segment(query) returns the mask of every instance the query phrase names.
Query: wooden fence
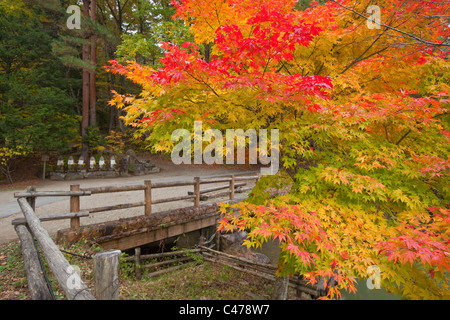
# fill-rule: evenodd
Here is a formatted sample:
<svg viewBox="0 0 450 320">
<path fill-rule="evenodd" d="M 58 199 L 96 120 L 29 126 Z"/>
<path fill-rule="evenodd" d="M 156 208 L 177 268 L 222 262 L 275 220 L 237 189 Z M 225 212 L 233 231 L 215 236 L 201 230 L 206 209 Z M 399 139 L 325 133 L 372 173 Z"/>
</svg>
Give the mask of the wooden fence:
<svg viewBox="0 0 450 320">
<path fill-rule="evenodd" d="M 216 196 L 221 196 L 229 194 L 230 200 L 235 200 L 235 192 L 244 192 L 252 189 L 252 187 L 243 188 L 244 184 L 239 182 L 259 179 L 260 175 L 244 176 L 237 176 L 233 175 L 229 177 L 206 179 L 202 179 L 195 177 L 193 181 L 160 182 L 154 183 L 150 180 L 146 181 L 142 184 L 123 186 L 112 186 L 85 188 L 81 188 L 80 185 L 71 185 L 70 191 L 38 191 L 33 187 L 29 188 L 26 192 L 15 193 L 15 198 L 28 198 L 31 203 L 34 203 L 36 198 L 43 197 L 70 196 L 70 214 L 47 217 L 43 218 L 47 220 L 64 219 L 70 218 L 70 228 L 75 229 L 80 228 L 80 218 L 94 213 L 125 209 L 139 207 L 144 207 L 144 215 L 149 217 L 152 213 L 152 205 L 156 204 L 180 201 L 185 200 L 193 200 L 194 206 L 198 207 L 201 200 L 206 200 L 210 197 L 206 194 L 223 189 L 229 189 L 213 195 Z M 86 209 L 81 210 L 80 201 L 82 197 L 89 196 L 96 194 L 103 194 L 123 192 L 129 192 L 132 191 L 144 191 L 144 197 L 143 201 L 131 203 L 126 203 L 108 206 L 104 206 Z M 179 187 L 181 186 L 193 186 L 193 191 L 184 196 L 171 197 L 163 199 L 152 199 L 152 190 L 163 188 Z M 222 183 L 227 181 L 228 185 L 204 190 L 200 190 L 200 185 Z"/>
<path fill-rule="evenodd" d="M 52 291 L 45 276 L 37 247 L 34 241 L 35 238 L 42 250 L 52 272 L 69 300 L 118 299 L 118 280 L 120 251 L 116 250 L 105 251 L 96 255 L 94 272 L 95 276 L 95 298 L 90 290 L 71 266 L 43 226 L 41 222 L 65 219 L 70 219 L 70 228 L 75 229 L 80 228 L 80 218 L 88 216 L 92 213 L 102 212 L 143 206 L 145 216 L 151 216 L 153 204 L 192 199 L 196 208 L 200 204 L 201 196 L 207 193 L 224 189 L 229 189 L 221 194 L 230 194 L 230 200 L 234 200 L 236 189 L 243 192 L 242 183 L 235 182 L 259 179 L 259 175 L 249 176 L 234 176 L 229 177 L 210 179 L 201 179 L 197 177 L 192 181 L 165 182 L 153 183 L 147 180 L 143 184 L 127 186 L 110 186 L 104 187 L 82 188 L 78 185 L 71 185 L 70 191 L 36 191 L 36 187 L 28 187 L 26 192 L 15 193 L 25 218 L 14 219 L 12 223 L 20 239 L 30 293 L 33 300 L 54 299 Z M 92 208 L 80 211 L 80 198 L 97 194 L 124 192 L 129 191 L 144 191 L 144 201 Z M 70 196 L 70 209 L 69 213 L 37 217 L 35 213 L 36 197 L 66 197 Z M 180 187 L 181 186 L 193 186 L 193 192 L 185 196 L 172 197 L 158 200 L 152 199 L 152 190 L 160 188 Z M 200 186 L 204 184 L 212 184 L 226 182 L 227 186 L 217 187 L 201 191 Z"/>
</svg>

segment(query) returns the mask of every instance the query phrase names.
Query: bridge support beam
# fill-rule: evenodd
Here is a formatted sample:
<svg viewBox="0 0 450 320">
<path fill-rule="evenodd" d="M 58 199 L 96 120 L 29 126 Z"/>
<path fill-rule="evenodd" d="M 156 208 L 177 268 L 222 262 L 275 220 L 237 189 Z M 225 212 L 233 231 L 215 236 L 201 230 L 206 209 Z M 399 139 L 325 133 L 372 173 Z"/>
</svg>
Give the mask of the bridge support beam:
<svg viewBox="0 0 450 320">
<path fill-rule="evenodd" d="M 67 229 L 59 230 L 57 234 L 57 241 L 71 244 L 83 239 L 96 243 L 106 250 L 111 249 L 126 250 L 187 233 L 216 225 L 220 217 L 218 204 L 214 203 L 178 209 L 162 212 L 154 213 L 150 216 L 140 216 L 92 225 L 84 226 L 76 230 L 72 229 Z M 237 203 L 237 201 L 230 201 L 230 203 Z"/>
</svg>

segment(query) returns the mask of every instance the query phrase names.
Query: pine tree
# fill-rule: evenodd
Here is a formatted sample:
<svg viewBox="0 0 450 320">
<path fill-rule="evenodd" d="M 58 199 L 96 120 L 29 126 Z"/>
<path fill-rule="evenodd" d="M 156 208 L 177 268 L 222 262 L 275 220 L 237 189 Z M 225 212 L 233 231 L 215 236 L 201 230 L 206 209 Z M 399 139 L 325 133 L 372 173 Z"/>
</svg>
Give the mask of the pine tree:
<svg viewBox="0 0 450 320">
<path fill-rule="evenodd" d="M 57 29 L 50 23 L 53 17 L 40 8 L 21 1 L 11 1 L 0 4 L 0 132 L 0 146 L 2 150 L 2 164 L 3 172 L 11 182 L 10 170 L 14 167 L 13 163 L 16 158 L 31 153 L 57 151 L 63 151 L 67 149 L 68 141 L 75 138 L 77 134 L 78 120 L 74 109 L 75 101 L 71 94 L 73 81 L 67 82 L 67 69 L 53 53 L 52 43 L 58 36 Z M 13 2 L 15 6 L 14 11 L 10 9 Z"/>
</svg>

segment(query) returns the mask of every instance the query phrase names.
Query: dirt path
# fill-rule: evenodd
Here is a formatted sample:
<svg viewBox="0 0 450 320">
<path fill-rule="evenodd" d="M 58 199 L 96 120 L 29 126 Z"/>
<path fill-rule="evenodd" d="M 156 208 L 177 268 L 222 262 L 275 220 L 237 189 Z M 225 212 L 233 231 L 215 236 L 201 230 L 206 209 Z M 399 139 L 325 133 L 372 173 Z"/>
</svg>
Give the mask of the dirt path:
<svg viewBox="0 0 450 320">
<path fill-rule="evenodd" d="M 151 180 L 155 182 L 162 182 L 192 180 L 194 176 L 205 177 L 212 177 L 228 175 L 235 173 L 256 173 L 254 168 L 237 168 L 223 167 L 215 168 L 208 166 L 177 166 L 167 161 L 154 161 L 156 165 L 161 168 L 161 172 L 143 176 L 114 178 L 110 179 L 67 181 L 40 181 L 36 186 L 38 191 L 60 191 L 69 190 L 71 184 L 78 184 L 82 187 L 88 187 L 141 184 L 145 180 Z M 24 187 L 0 190 L 0 244 L 18 239 L 11 222 L 14 218 L 23 217 L 14 195 L 15 192 L 24 191 Z M 131 192 L 92 195 L 88 197 L 81 197 L 81 210 L 95 207 L 144 201 L 143 191 L 133 191 Z M 85 225 L 144 214 L 144 207 L 96 213 L 81 219 L 81 224 Z M 38 198 L 36 212 L 38 216 L 69 212 L 69 198 L 65 197 L 58 198 Z M 188 191 L 193 191 L 191 186 L 166 189 L 155 189 L 152 193 L 153 199 L 158 199 L 186 195 Z M 185 200 L 176 202 L 153 205 L 152 210 L 156 212 L 193 205 L 191 201 Z M 69 227 L 69 221 L 44 222 L 44 226 L 52 236 L 60 229 Z M 208 202 L 214 202 L 228 199 L 225 197 L 212 199 Z M 236 195 L 242 198 L 246 195 Z M 207 185 L 211 187 L 215 185 Z"/>
</svg>

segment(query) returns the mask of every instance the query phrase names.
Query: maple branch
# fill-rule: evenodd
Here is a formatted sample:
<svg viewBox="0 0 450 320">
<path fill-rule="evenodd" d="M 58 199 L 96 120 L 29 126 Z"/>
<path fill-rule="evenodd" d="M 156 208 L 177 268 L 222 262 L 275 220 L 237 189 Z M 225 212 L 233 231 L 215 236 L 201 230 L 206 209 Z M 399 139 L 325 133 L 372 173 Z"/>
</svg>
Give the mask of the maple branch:
<svg viewBox="0 0 450 320">
<path fill-rule="evenodd" d="M 210 89 L 212 93 L 220 99 L 226 102 L 231 102 L 233 105 L 238 106 L 251 111 L 256 111 L 251 108 L 244 105 L 238 104 L 231 101 L 225 98 L 218 94 L 216 90 L 210 85 L 205 81 L 196 77 L 191 73 L 184 68 L 183 69 L 188 75 L 199 83 L 204 85 Z M 195 102 L 191 101 L 190 102 L 194 103 Z M 187 98 L 186 100 L 189 101 Z"/>
<path fill-rule="evenodd" d="M 436 5 L 445 5 L 450 3 L 450 1 L 444 1 L 438 2 L 430 1 L 422 0 L 420 1 Z"/>
<path fill-rule="evenodd" d="M 442 46 L 450 46 L 450 44 L 447 44 L 443 42 L 441 43 L 437 43 L 428 41 L 409 33 L 393 27 L 387 25 L 382 23 L 374 22 L 377 24 L 386 28 L 393 30 L 406 36 L 411 39 L 414 39 L 424 44 L 431 46 L 437 46 L 435 47 Z M 347 7 L 335 0 L 330 0 L 330 1 L 335 3 L 343 8 L 356 14 L 362 17 L 367 20 L 371 21 L 373 20 L 368 17 L 367 17 L 353 9 Z"/>
<path fill-rule="evenodd" d="M 275 72 L 277 73 L 281 72 L 282 69 L 285 69 L 288 74 L 291 75 L 292 75 L 290 71 L 286 66 L 284 62 L 281 60 L 280 59 L 281 67 Z"/>
<path fill-rule="evenodd" d="M 266 73 L 270 62 L 272 58 L 270 56 L 269 54 L 269 56 L 266 64 L 262 75 L 261 78 L 262 79 Z"/>
<path fill-rule="evenodd" d="M 198 82 L 203 84 L 207 86 L 213 93 L 215 95 L 220 98 L 221 98 L 226 101 L 226 99 L 222 98 L 208 83 L 201 79 L 199 79 L 196 77 L 185 68 L 182 69 L 191 77 Z"/>
<path fill-rule="evenodd" d="M 410 132 L 411 134 L 411 129 L 410 129 L 394 144 L 398 145 L 402 142 L 405 137 L 406 139 L 406 137 Z"/>
<path fill-rule="evenodd" d="M 390 48 L 389 47 L 385 47 L 365 57 L 362 57 L 362 55 L 370 49 L 375 42 L 366 50 L 366 51 L 357 58 L 352 61 L 340 74 L 342 74 L 346 72 L 349 69 L 356 64 L 369 58 L 374 55 L 378 54 Z"/>
<path fill-rule="evenodd" d="M 446 18 L 450 17 L 450 15 L 429 15 L 417 14 L 413 16 L 417 16 L 429 18 Z"/>
<path fill-rule="evenodd" d="M 390 144 L 389 138 L 389 134 L 387 128 L 387 126 L 385 125 L 383 125 L 385 130 L 386 139 Z"/>
<path fill-rule="evenodd" d="M 377 35 L 375 40 L 371 43 L 361 55 L 352 61 L 340 74 L 342 74 L 346 72 L 349 69 L 356 64 L 369 58 L 372 56 L 382 52 L 383 51 L 389 48 L 390 47 L 384 47 L 386 48 L 382 49 L 381 50 L 371 54 L 366 57 L 364 57 L 364 53 L 365 55 L 375 44 L 378 40 L 380 40 L 383 35 L 386 34 L 388 29 L 385 29 L 385 30 Z M 389 21 L 392 22 L 392 21 L 393 20 Z"/>
</svg>

